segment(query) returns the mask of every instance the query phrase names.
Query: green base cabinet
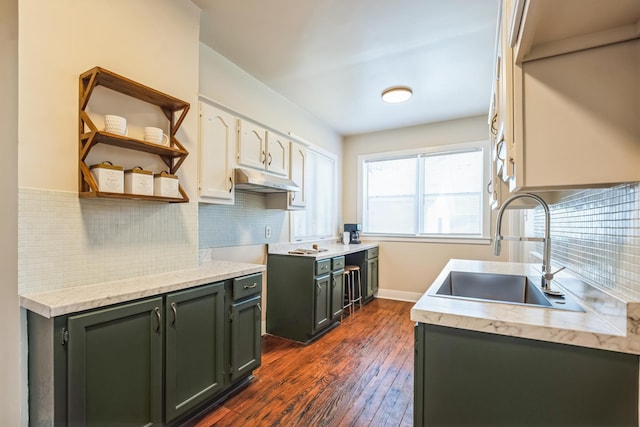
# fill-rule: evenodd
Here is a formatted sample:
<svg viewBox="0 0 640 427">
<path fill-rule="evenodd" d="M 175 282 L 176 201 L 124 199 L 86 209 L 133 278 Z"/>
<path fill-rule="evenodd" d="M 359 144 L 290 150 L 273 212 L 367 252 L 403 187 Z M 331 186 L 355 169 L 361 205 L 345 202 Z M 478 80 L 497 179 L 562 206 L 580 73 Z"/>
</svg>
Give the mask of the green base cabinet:
<svg viewBox="0 0 640 427">
<path fill-rule="evenodd" d="M 346 260 L 345 261 L 346 265 L 355 265 L 360 267 L 361 274 L 363 303 L 368 303 L 373 299 L 378 291 L 378 247 L 369 249 L 345 255 Z"/>
<path fill-rule="evenodd" d="M 260 273 L 136 301 L 48 319 L 31 312 L 27 313 L 29 349 L 29 417 L 31 426 L 160 426 L 183 425 L 201 412 L 244 385 L 251 379 L 252 371 L 261 364 L 261 310 L 262 274 Z"/>
<path fill-rule="evenodd" d="M 214 284 L 169 294 L 166 298 L 165 320 L 166 340 L 166 368 L 165 372 L 166 394 L 165 419 L 170 422 L 214 396 L 224 387 L 224 340 L 225 318 L 224 306 L 225 288 L 223 283 Z"/>
<path fill-rule="evenodd" d="M 162 333 L 161 313 L 163 305 L 162 297 L 68 317 L 68 332 L 61 332 L 68 343 L 68 426 L 108 425 L 159 426 L 162 420 Z"/>
<path fill-rule="evenodd" d="M 256 296 L 239 302 L 234 303 L 231 308 L 231 326 L 230 347 L 231 351 L 230 362 L 230 376 L 232 381 L 237 380 L 249 374 L 261 364 L 261 319 L 262 315 L 261 300 L 261 295 Z"/>
<path fill-rule="evenodd" d="M 418 323 L 415 329 L 414 408 L 414 426 L 634 426 L 638 426 L 638 392 L 639 356 L 634 355 L 465 330 Z"/>
<path fill-rule="evenodd" d="M 270 254 L 268 258 L 267 311 L 267 333 L 300 342 L 310 342 L 337 325 L 343 312 L 344 298 L 344 280 L 343 276 L 345 257 L 340 256 L 329 259 L 317 260 L 313 257 L 299 257 L 286 255 Z"/>
</svg>

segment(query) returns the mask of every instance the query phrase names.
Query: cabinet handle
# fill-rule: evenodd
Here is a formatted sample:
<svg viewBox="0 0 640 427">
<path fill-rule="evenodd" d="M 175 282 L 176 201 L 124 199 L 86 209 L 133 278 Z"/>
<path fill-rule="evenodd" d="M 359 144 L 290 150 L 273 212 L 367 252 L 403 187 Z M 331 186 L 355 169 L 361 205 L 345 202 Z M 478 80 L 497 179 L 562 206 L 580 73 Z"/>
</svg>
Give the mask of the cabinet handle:
<svg viewBox="0 0 640 427">
<path fill-rule="evenodd" d="M 157 333 L 161 332 L 160 331 L 161 325 L 161 315 L 160 310 L 157 306 L 156 308 L 155 306 L 154 311 L 157 318 L 157 325 L 155 331 Z"/>
<path fill-rule="evenodd" d="M 231 193 L 233 189 L 233 181 L 231 177 L 229 177 L 229 188 L 228 192 Z"/>
<path fill-rule="evenodd" d="M 265 151 L 262 151 L 261 158 L 261 163 L 263 163 L 264 164 L 266 160 L 266 158 Z"/>
<path fill-rule="evenodd" d="M 257 307 L 260 312 L 262 312 L 262 308 L 260 303 L 259 304 L 258 302 Z"/>
<path fill-rule="evenodd" d="M 174 302 L 170 304 L 173 314 L 173 318 L 171 322 L 171 326 L 175 326 L 177 319 L 177 308 L 175 302 Z"/>
<path fill-rule="evenodd" d="M 272 162 L 272 156 L 270 152 L 268 155 L 269 160 L 268 163 L 269 167 L 270 166 Z"/>
<path fill-rule="evenodd" d="M 492 186 L 492 181 L 491 179 L 487 185 L 487 192 L 490 194 L 494 193 L 493 192 L 491 188 Z"/>
<path fill-rule="evenodd" d="M 498 132 L 498 130 L 495 126 L 495 125 L 497 121 L 498 115 L 499 114 L 495 113 L 492 119 L 491 126 L 491 132 L 493 136 L 497 136 Z"/>
<path fill-rule="evenodd" d="M 244 285 L 244 289 L 253 289 L 257 287 L 257 282 L 250 285 Z"/>
<path fill-rule="evenodd" d="M 295 200 L 296 192 L 292 192 L 292 196 L 291 201 L 294 201 Z"/>
</svg>

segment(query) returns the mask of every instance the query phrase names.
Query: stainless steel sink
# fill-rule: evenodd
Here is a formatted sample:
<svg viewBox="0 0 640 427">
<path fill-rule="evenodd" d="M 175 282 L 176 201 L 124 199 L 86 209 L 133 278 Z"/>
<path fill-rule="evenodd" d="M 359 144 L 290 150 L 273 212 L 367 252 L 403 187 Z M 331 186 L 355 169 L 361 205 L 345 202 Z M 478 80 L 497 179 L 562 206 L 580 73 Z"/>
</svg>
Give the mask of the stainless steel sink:
<svg viewBox="0 0 640 427">
<path fill-rule="evenodd" d="M 585 311 L 576 303 L 565 296 L 549 296 L 544 294 L 538 285 L 526 276 L 518 275 L 482 273 L 451 271 L 436 291 L 435 296 L 475 300 L 489 301 L 512 304 L 518 304 L 574 311 Z"/>
</svg>

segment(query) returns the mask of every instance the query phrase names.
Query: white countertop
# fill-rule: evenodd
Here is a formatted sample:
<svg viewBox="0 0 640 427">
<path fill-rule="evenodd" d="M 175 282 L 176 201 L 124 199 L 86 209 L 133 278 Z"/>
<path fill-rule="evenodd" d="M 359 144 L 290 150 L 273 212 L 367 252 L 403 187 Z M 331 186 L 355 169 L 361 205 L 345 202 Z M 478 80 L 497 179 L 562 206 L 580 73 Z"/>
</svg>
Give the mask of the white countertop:
<svg viewBox="0 0 640 427">
<path fill-rule="evenodd" d="M 640 301 L 625 301 L 622 297 L 613 296 L 576 280 L 568 272 L 558 272 L 552 286 L 561 289 L 583 306 L 586 312 L 577 312 L 494 302 L 469 300 L 434 296 L 437 289 L 451 271 L 461 271 L 526 275 L 540 275 L 540 265 L 503 262 L 460 260 L 449 260 L 449 262 L 427 291 L 414 306 L 411 311 L 411 319 L 417 322 L 539 340 L 636 354 L 640 354 Z"/>
<path fill-rule="evenodd" d="M 364 241 L 360 244 L 349 244 L 345 245 L 335 241 L 321 241 L 319 242 L 289 243 L 269 244 L 268 251 L 269 254 L 288 255 L 294 256 L 311 257 L 318 259 L 333 258 L 331 257 L 339 256 L 362 251 L 378 247 L 378 243 L 373 243 Z M 320 252 L 308 254 L 291 254 L 290 251 L 297 249 L 307 249 L 311 250 L 313 243 L 317 244 Z"/>
<path fill-rule="evenodd" d="M 68 314 L 147 297 L 153 296 L 246 275 L 266 271 L 266 265 L 241 263 L 225 261 L 212 260 L 204 262 L 197 268 L 115 281 L 42 292 L 20 294 L 20 305 L 25 308 L 47 318 Z"/>
</svg>

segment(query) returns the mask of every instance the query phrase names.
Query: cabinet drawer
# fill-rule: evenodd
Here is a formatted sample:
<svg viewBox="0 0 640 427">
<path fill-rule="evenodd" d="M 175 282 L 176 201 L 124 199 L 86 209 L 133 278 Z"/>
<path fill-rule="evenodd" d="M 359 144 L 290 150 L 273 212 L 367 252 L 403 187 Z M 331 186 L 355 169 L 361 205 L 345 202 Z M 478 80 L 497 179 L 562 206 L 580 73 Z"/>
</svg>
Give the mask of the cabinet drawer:
<svg viewBox="0 0 640 427">
<path fill-rule="evenodd" d="M 369 259 L 378 257 L 378 248 L 376 247 L 377 248 L 368 249 L 366 252 L 366 259 Z"/>
<path fill-rule="evenodd" d="M 326 259 L 324 260 L 316 261 L 316 265 L 315 274 L 319 275 L 327 273 L 331 271 L 331 261 L 330 259 Z"/>
<path fill-rule="evenodd" d="M 332 259 L 332 269 L 333 271 L 343 269 L 345 265 L 345 257 L 343 256 L 339 256 L 341 257 L 336 257 Z"/>
<path fill-rule="evenodd" d="M 251 295 L 256 294 L 261 292 L 262 288 L 262 273 L 259 273 L 251 275 L 233 279 L 233 300 L 237 300 L 245 297 Z"/>
</svg>

